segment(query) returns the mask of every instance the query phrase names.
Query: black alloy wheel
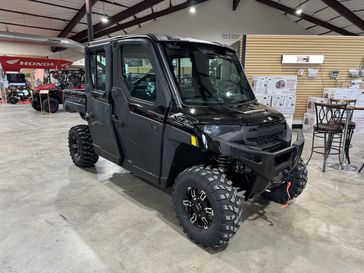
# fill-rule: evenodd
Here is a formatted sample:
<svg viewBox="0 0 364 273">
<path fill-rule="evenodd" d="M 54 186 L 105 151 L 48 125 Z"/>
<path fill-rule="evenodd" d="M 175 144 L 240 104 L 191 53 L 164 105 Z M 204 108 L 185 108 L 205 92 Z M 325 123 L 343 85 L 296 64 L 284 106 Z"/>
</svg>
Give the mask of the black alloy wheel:
<svg viewBox="0 0 364 273">
<path fill-rule="evenodd" d="M 185 196 L 183 203 L 187 216 L 192 224 L 199 228 L 204 229 L 208 229 L 211 225 L 213 221 L 213 210 L 205 192 L 203 190 L 189 187 Z"/>
<path fill-rule="evenodd" d="M 76 135 L 72 135 L 69 140 L 69 145 L 71 154 L 74 156 L 75 160 L 79 161 L 80 157 L 80 145 L 77 140 L 76 137 Z"/>
</svg>

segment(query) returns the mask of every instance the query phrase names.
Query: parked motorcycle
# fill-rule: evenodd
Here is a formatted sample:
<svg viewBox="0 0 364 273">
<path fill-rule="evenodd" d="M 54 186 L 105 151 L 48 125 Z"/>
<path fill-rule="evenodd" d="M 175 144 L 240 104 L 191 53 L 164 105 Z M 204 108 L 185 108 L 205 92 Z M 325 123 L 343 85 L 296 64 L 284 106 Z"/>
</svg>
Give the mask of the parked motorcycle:
<svg viewBox="0 0 364 273">
<path fill-rule="evenodd" d="M 20 101 L 24 101 L 28 100 L 31 96 L 31 90 L 27 89 L 24 89 L 20 90 L 15 88 L 11 88 L 7 96 L 7 102 L 12 104 L 16 104 Z"/>
</svg>

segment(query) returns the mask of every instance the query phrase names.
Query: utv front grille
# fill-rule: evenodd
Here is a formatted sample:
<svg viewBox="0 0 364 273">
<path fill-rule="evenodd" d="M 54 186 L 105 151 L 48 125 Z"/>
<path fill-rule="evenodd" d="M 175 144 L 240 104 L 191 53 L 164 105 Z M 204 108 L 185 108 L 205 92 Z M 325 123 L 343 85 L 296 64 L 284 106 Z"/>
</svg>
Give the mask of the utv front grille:
<svg viewBox="0 0 364 273">
<path fill-rule="evenodd" d="M 247 145 L 258 146 L 268 146 L 270 147 L 279 144 L 281 139 L 284 135 L 285 131 L 285 124 L 277 121 L 275 122 L 269 122 L 256 125 L 252 126 L 247 126 L 243 129 L 245 129 L 243 142 Z"/>
</svg>

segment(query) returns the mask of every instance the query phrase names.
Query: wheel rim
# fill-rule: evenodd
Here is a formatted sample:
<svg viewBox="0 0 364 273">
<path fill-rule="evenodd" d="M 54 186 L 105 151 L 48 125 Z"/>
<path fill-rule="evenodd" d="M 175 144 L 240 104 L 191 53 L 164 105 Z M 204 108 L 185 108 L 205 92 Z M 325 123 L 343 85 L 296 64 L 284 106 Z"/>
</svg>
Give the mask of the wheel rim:
<svg viewBox="0 0 364 273">
<path fill-rule="evenodd" d="M 188 218 L 193 225 L 201 229 L 207 230 L 211 226 L 213 221 L 214 213 L 209 200 L 206 194 L 203 190 L 196 188 L 188 187 L 187 192 L 182 202 L 183 205 Z"/>
<path fill-rule="evenodd" d="M 79 158 L 80 156 L 80 150 L 79 145 L 74 135 L 71 139 L 71 146 L 72 152 L 75 158 Z"/>
</svg>

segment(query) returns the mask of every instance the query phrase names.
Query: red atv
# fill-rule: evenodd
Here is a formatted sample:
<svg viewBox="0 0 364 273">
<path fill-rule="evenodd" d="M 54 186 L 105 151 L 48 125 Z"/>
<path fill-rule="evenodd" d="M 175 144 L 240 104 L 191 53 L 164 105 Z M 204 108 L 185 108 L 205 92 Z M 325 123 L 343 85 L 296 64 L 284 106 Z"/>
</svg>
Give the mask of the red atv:
<svg viewBox="0 0 364 273">
<path fill-rule="evenodd" d="M 63 104 L 63 90 L 66 89 L 81 90 L 83 91 L 85 87 L 85 76 L 83 70 L 55 70 L 50 72 L 47 78 L 46 83 L 36 87 L 32 97 L 30 100 L 32 107 L 37 111 L 45 110 L 44 111 L 53 113 L 57 112 L 59 108 L 59 104 Z M 52 78 L 54 83 L 50 83 Z"/>
</svg>

